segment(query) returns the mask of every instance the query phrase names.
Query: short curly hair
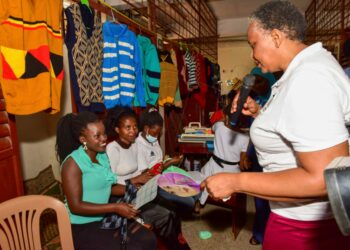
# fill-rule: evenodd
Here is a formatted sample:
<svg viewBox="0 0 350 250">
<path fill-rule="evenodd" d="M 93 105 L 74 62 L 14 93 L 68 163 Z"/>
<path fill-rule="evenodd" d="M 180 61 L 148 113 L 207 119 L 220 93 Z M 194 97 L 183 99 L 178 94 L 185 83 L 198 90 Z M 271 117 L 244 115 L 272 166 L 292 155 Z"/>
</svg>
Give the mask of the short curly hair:
<svg viewBox="0 0 350 250">
<path fill-rule="evenodd" d="M 268 31 L 275 29 L 279 30 L 286 34 L 288 38 L 292 40 L 303 41 L 305 37 L 306 27 L 306 21 L 303 14 L 293 4 L 288 1 L 271 1 L 262 5 L 255 11 L 251 14 L 250 19 L 252 21 L 257 21 L 261 28 Z"/>
</svg>

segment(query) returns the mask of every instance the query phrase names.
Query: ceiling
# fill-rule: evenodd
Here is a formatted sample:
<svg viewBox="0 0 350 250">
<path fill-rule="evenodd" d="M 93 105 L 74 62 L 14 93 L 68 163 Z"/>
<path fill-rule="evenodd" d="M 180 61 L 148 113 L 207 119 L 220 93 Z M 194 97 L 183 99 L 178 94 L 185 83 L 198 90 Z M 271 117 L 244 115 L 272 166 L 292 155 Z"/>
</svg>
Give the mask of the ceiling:
<svg viewBox="0 0 350 250">
<path fill-rule="evenodd" d="M 237 39 L 246 37 L 246 32 L 248 25 L 248 18 L 251 13 L 259 6 L 264 3 L 270 0 L 207 0 L 208 5 L 212 10 L 217 18 L 218 24 L 218 32 L 219 38 L 230 38 Z M 307 8 L 312 0 L 289 0 L 292 2 L 304 13 Z"/>
</svg>

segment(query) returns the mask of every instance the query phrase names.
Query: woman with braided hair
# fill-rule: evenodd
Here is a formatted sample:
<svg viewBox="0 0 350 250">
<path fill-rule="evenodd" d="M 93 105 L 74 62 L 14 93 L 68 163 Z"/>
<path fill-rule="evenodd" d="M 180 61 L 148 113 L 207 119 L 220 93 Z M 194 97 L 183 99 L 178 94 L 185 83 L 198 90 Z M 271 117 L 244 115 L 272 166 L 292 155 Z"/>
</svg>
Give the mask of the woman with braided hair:
<svg viewBox="0 0 350 250">
<path fill-rule="evenodd" d="M 108 158 L 105 152 L 107 139 L 104 125 L 100 119 L 94 114 L 89 112 L 83 112 L 78 114 L 68 114 L 62 117 L 58 123 L 57 130 L 56 148 L 59 160 L 61 164 L 61 170 L 63 190 L 66 198 L 66 205 L 69 212 L 75 249 L 94 250 L 108 250 L 123 249 L 122 238 L 118 231 L 103 229 L 101 222 L 105 214 L 110 213 L 117 214 L 128 219 L 134 218 L 139 213 L 131 204 L 123 203 L 108 203 L 111 194 L 116 195 L 123 195 L 125 192 L 125 186 L 116 183 L 116 178 L 111 170 Z M 156 237 L 152 232 L 134 221 L 128 225 L 127 231 L 128 233 L 127 243 L 128 249 L 156 249 Z"/>
</svg>

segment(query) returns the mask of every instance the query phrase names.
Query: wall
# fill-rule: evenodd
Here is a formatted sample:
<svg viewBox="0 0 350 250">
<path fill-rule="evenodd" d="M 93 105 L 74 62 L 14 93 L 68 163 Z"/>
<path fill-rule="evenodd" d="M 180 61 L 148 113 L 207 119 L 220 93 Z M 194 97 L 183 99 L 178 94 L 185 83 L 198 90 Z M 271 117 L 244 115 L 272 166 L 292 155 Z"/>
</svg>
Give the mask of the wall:
<svg viewBox="0 0 350 250">
<path fill-rule="evenodd" d="M 55 151 L 56 127 L 57 122 L 62 115 L 71 112 L 70 85 L 69 80 L 67 77 L 69 74 L 67 56 L 68 55 L 64 54 L 64 60 L 65 80 L 62 87 L 61 102 L 61 112 L 57 114 L 53 115 L 44 112 L 40 112 L 36 114 L 25 116 L 16 116 L 16 122 L 20 151 L 23 179 L 26 180 L 34 177 L 42 170 L 51 164 L 56 178 L 60 180 L 60 175 L 59 164 L 57 160 Z M 63 53 L 67 53 L 65 49 Z"/>
<path fill-rule="evenodd" d="M 223 82 L 222 87 L 222 94 L 226 94 L 229 91 L 230 87 L 225 84 L 225 81 L 235 78 L 242 79 L 255 65 L 254 61 L 251 58 L 251 49 L 247 41 L 221 41 L 218 45 L 218 61 L 220 66 L 221 74 L 221 81 Z"/>
</svg>

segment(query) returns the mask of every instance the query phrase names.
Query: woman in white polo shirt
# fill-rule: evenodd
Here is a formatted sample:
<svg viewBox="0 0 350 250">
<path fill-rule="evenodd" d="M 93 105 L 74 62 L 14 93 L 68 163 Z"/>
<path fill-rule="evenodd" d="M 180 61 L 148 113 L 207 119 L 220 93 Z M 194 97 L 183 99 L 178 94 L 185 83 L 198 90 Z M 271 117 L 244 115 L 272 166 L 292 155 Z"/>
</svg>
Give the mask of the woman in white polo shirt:
<svg viewBox="0 0 350 250">
<path fill-rule="evenodd" d="M 253 50 L 252 57 L 263 72 L 274 72 L 282 70 L 285 74 L 273 85 L 271 96 L 263 108 L 250 98 L 248 98 L 241 113 L 255 117 L 249 133 L 256 149 L 259 162 L 265 173 L 220 174 L 205 180 L 202 184 L 212 196 L 219 198 L 226 197 L 235 192 L 241 192 L 270 200 L 271 212 L 265 235 L 263 249 L 349 249 L 350 238 L 341 235 L 333 217 L 327 196 L 323 172 L 326 166 L 337 156 L 349 156 L 348 145 L 348 134 L 345 124 L 350 119 L 350 81 L 333 56 L 318 43 L 308 46 L 302 42 L 305 34 L 306 24 L 304 17 L 292 4 L 286 1 L 271 1 L 261 6 L 252 14 L 248 31 L 248 41 Z M 236 112 L 238 96 L 236 96 L 231 112 Z"/>
</svg>

